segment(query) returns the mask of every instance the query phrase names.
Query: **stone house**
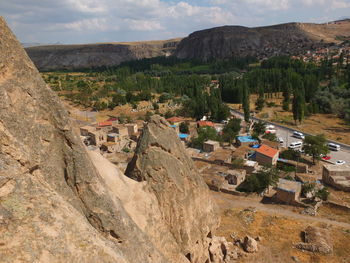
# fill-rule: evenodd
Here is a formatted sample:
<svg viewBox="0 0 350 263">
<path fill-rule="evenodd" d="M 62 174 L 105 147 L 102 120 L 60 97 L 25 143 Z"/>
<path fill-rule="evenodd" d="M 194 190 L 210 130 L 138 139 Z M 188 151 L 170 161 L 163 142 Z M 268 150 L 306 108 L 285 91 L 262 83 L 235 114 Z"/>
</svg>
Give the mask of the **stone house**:
<svg viewBox="0 0 350 263">
<path fill-rule="evenodd" d="M 103 151 L 110 153 L 114 153 L 118 151 L 119 149 L 119 145 L 117 143 L 111 142 L 106 142 L 102 144 L 100 148 Z"/>
<path fill-rule="evenodd" d="M 344 191 L 350 192 L 350 167 L 345 165 L 334 165 L 328 164 L 330 165 L 325 165 L 323 166 L 322 179 L 323 183 L 330 185 L 337 189 Z"/>
<path fill-rule="evenodd" d="M 232 164 L 232 151 L 233 150 L 220 148 L 214 152 L 213 151 L 208 159 L 208 160 L 218 165 Z"/>
<path fill-rule="evenodd" d="M 279 155 L 279 150 L 276 149 L 266 145 L 261 145 L 260 147 L 256 149 L 256 155 L 255 157 L 257 162 L 261 165 L 265 164 L 272 165 L 276 165 Z"/>
<path fill-rule="evenodd" d="M 86 126 L 80 127 L 80 135 L 83 136 L 89 136 L 89 132 L 92 132 L 96 130 L 97 129 L 93 126 L 87 125 L 89 126 Z"/>
<path fill-rule="evenodd" d="M 119 139 L 119 134 L 115 133 L 110 133 L 108 134 L 107 135 L 107 142 L 117 142 Z"/>
<path fill-rule="evenodd" d="M 246 176 L 246 171 L 244 170 L 229 170 L 226 172 L 227 174 L 225 178 L 228 182 L 228 184 L 233 185 L 239 185 L 245 180 Z"/>
<path fill-rule="evenodd" d="M 116 125 L 115 127 L 114 125 L 112 131 L 118 134 L 120 135 L 118 136 L 122 136 L 127 137 L 129 136 L 128 128 L 126 126 L 122 125 Z"/>
<path fill-rule="evenodd" d="M 127 127 L 128 131 L 128 134 L 130 138 L 133 135 L 138 133 L 138 125 L 135 123 L 129 123 L 131 124 L 126 124 L 125 127 Z"/>
<path fill-rule="evenodd" d="M 113 127 L 112 128 L 113 122 L 111 121 L 104 121 L 106 122 L 101 122 L 97 123 L 96 131 L 97 130 L 101 130 L 107 133 L 107 132 L 111 131 Z"/>
<path fill-rule="evenodd" d="M 184 121 L 184 119 L 179 117 L 173 116 L 175 117 L 168 118 L 167 120 L 170 124 L 178 126 L 180 125 L 180 123 Z"/>
<path fill-rule="evenodd" d="M 95 131 L 89 132 L 88 135 L 90 139 L 90 142 L 91 144 L 99 147 L 102 143 L 107 142 L 107 134 L 102 130 L 97 130 Z"/>
<path fill-rule="evenodd" d="M 277 201 L 288 204 L 295 204 L 299 202 L 299 200 L 301 192 L 302 184 L 299 182 L 283 179 L 280 178 L 276 188 L 276 196 L 275 196 Z"/>
<path fill-rule="evenodd" d="M 210 140 L 209 140 L 203 143 L 203 150 L 206 152 L 213 152 L 220 148 L 220 146 L 219 142 Z"/>
</svg>

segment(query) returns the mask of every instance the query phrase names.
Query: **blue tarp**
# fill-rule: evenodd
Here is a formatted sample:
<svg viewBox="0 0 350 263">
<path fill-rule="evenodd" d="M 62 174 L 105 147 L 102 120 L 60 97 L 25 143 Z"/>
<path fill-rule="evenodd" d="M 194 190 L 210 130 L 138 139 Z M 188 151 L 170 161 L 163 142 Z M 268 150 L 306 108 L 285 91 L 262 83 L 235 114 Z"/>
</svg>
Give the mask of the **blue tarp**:
<svg viewBox="0 0 350 263">
<path fill-rule="evenodd" d="M 255 148 L 260 148 L 260 146 L 261 145 L 257 144 L 250 147 L 257 149 Z"/>
<path fill-rule="evenodd" d="M 179 134 L 178 135 L 180 139 L 184 139 L 188 138 L 188 136 L 190 135 L 181 133 Z"/>
<path fill-rule="evenodd" d="M 252 138 L 252 136 L 238 136 L 237 139 L 238 140 L 242 143 L 251 142 L 257 142 L 257 140 Z"/>
</svg>

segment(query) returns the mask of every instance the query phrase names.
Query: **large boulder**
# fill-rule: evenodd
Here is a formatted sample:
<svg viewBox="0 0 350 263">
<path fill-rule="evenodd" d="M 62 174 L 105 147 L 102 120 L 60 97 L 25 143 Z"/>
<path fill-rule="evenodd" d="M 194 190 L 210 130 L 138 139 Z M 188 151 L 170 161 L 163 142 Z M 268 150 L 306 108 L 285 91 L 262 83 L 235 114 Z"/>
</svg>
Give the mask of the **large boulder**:
<svg viewBox="0 0 350 263">
<path fill-rule="evenodd" d="M 254 253 L 258 251 L 258 246 L 257 241 L 253 238 L 249 236 L 245 236 L 244 240 L 242 245 L 244 250 L 249 253 Z"/>
<path fill-rule="evenodd" d="M 218 220 L 215 214 L 215 207 L 210 197 L 208 188 L 194 166 L 193 162 L 186 152 L 184 147 L 176 133 L 165 119 L 155 114 L 144 129 L 138 144 L 134 157 L 127 167 L 126 174 L 129 177 L 141 183 L 145 182 L 145 189 L 156 196 L 162 217 L 162 223 L 158 224 L 164 226 L 155 231 L 153 242 L 161 246 L 167 245 L 171 237 L 175 239 L 181 250 L 193 262 L 204 262 L 209 259 L 207 237 L 210 237 L 218 225 Z M 149 225 L 150 230 L 155 228 L 151 226 L 155 220 L 150 220 Z"/>
</svg>

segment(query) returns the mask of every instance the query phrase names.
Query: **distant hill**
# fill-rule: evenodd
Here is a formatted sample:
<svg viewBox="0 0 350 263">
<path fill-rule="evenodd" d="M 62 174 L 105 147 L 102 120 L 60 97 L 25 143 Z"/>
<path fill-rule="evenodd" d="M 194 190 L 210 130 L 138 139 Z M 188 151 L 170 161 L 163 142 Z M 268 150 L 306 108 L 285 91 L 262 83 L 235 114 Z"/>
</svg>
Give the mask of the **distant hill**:
<svg viewBox="0 0 350 263">
<path fill-rule="evenodd" d="M 93 68 L 105 66 L 117 66 L 122 62 L 130 60 L 160 56 L 171 55 L 175 50 L 177 45 L 181 39 L 170 39 L 170 40 L 135 42 L 104 43 L 73 45 L 52 45 L 29 47 L 25 49 L 28 54 L 39 70 L 45 71 L 66 69 L 71 70 L 86 68 Z"/>
<path fill-rule="evenodd" d="M 191 34 L 180 42 L 175 53 L 178 58 L 182 58 L 206 60 L 213 58 L 224 58 L 234 56 L 257 56 L 261 58 L 276 55 L 284 55 L 299 54 L 300 52 L 320 46 L 326 46 L 332 43 L 340 43 L 342 39 L 350 37 L 350 20 L 346 19 L 322 24 L 306 23 L 291 23 L 262 27 L 251 28 L 239 26 L 226 26 L 198 31 Z"/>
</svg>

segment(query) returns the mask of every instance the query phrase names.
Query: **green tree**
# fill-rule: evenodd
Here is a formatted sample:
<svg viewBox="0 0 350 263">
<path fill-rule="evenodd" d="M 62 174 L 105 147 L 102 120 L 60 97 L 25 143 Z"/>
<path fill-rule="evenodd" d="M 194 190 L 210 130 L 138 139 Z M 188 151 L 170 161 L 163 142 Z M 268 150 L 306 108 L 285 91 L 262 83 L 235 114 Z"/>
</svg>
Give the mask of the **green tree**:
<svg viewBox="0 0 350 263">
<path fill-rule="evenodd" d="M 292 108 L 293 114 L 293 118 L 296 124 L 298 120 L 300 124 L 304 118 L 305 103 L 305 99 L 303 98 L 303 94 L 301 90 L 299 89 L 298 89 L 294 91 L 293 101 Z"/>
<path fill-rule="evenodd" d="M 306 136 L 304 142 L 303 147 L 303 151 L 304 149 L 305 153 L 311 155 L 313 159 L 313 163 L 315 163 L 315 160 L 319 160 L 321 154 L 325 155 L 329 153 L 329 149 L 326 143 L 327 141 L 324 135 L 322 134 L 318 134 L 320 135 L 312 136 Z"/>
<path fill-rule="evenodd" d="M 272 186 L 276 186 L 279 179 L 279 175 L 280 171 L 276 168 L 271 166 L 265 166 L 255 174 L 253 174 L 246 178 L 246 180 L 240 185 L 237 188 L 238 191 L 247 192 L 255 192 L 260 194 L 261 193 L 267 188 L 271 185 Z"/>
<path fill-rule="evenodd" d="M 186 122 L 181 122 L 179 128 L 179 129 L 181 133 L 185 133 L 188 134 L 189 132 L 189 124 Z"/>
<path fill-rule="evenodd" d="M 229 121 L 225 126 L 223 129 L 222 134 L 223 132 L 222 136 L 224 141 L 229 142 L 231 143 L 239 133 L 239 132 L 241 128 L 241 119 L 237 118 L 236 118 L 229 120 Z"/>
<path fill-rule="evenodd" d="M 242 99 L 242 105 L 244 112 L 244 120 L 247 122 L 249 122 L 250 118 L 250 104 L 249 93 L 249 89 L 246 82 L 244 80 L 243 84 Z"/>
<path fill-rule="evenodd" d="M 203 127 L 198 129 L 198 136 L 195 138 L 193 138 L 190 144 L 192 148 L 193 147 L 198 149 L 202 149 L 203 147 L 203 143 L 208 140 L 218 140 L 217 132 L 216 132 L 215 128 L 211 127 Z"/>
<path fill-rule="evenodd" d="M 257 134 L 259 136 L 265 134 L 266 130 L 266 124 L 264 122 L 260 121 L 256 122 L 255 121 L 253 128 L 253 132 Z"/>
</svg>

